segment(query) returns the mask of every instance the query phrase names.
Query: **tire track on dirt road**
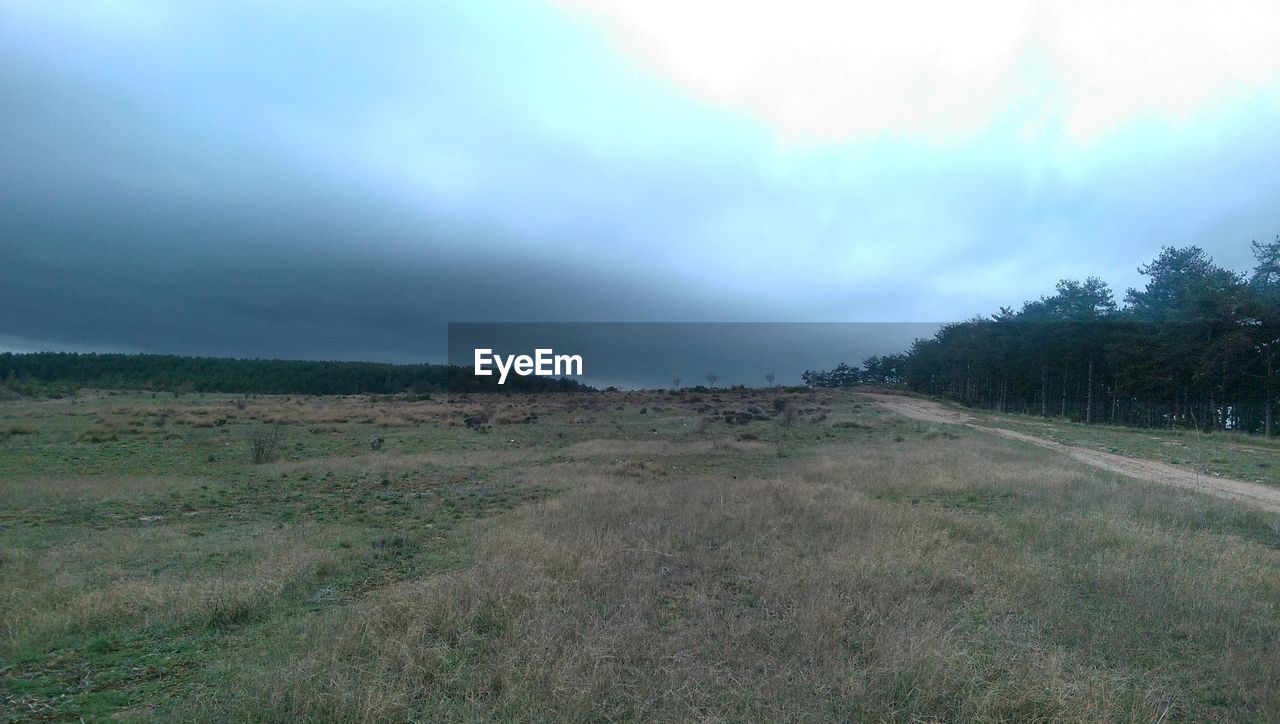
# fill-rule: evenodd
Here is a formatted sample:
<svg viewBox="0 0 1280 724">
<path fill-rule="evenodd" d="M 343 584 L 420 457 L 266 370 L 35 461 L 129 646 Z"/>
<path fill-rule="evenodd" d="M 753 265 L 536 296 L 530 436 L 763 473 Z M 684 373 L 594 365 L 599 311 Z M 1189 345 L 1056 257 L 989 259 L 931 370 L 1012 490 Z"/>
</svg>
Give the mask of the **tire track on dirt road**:
<svg viewBox="0 0 1280 724">
<path fill-rule="evenodd" d="M 860 393 L 864 397 L 884 409 L 907 418 L 936 423 L 962 425 L 1004 438 L 1026 442 L 1065 454 L 1073 459 L 1098 468 L 1138 479 L 1196 491 L 1244 503 L 1274 513 L 1280 513 L 1280 488 L 1203 474 L 1167 463 L 1141 459 L 1065 444 L 1024 433 L 982 425 L 970 415 L 950 409 L 930 400 L 906 396 Z"/>
</svg>

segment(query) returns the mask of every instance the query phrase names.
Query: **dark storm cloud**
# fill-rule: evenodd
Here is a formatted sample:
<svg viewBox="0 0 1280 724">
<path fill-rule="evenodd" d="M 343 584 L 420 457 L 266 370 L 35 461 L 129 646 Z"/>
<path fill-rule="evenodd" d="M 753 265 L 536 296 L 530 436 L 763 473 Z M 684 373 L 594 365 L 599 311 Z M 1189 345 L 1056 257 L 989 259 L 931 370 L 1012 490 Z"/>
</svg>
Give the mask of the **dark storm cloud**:
<svg viewBox="0 0 1280 724">
<path fill-rule="evenodd" d="M 492 250 L 485 231 L 455 228 L 419 229 L 409 241 L 433 244 L 437 238 L 470 238 L 474 253 L 418 251 L 418 243 L 406 244 L 399 253 L 387 253 L 385 243 L 356 222 L 325 224 L 309 217 L 257 227 L 251 220 L 220 218 L 198 209 L 134 219 L 116 212 L 101 215 L 82 205 L 73 218 L 14 215 L 9 218 L 8 242 L 0 253 L 0 320 L 6 333 L 30 339 L 90 343 L 130 349 L 191 353 L 359 359 L 416 360 L 442 358 L 445 320 L 662 318 L 679 313 L 688 300 L 671 293 L 652 298 L 651 291 L 626 278 L 615 278 L 507 250 Z"/>
<path fill-rule="evenodd" d="M 188 353 L 407 360 L 442 358 L 446 320 L 668 318 L 691 313 L 723 313 L 730 305 L 704 298 L 696 288 L 676 288 L 626 275 L 584 254 L 591 246 L 575 239 L 538 239 L 477 214 L 449 214 L 427 190 L 420 205 L 368 185 L 357 167 L 347 177 L 327 167 L 336 149 L 315 147 L 316 158 L 299 158 L 292 147 L 236 128 L 237 109 L 224 109 L 225 117 L 204 117 L 207 103 L 185 105 L 160 102 L 131 86 L 104 87 L 60 68 L 10 56 L 0 69 L 6 103 L 0 152 L 6 176 L 0 251 L 0 333 L 57 346 L 73 345 Z M 306 105 L 324 94 L 306 89 L 288 100 Z M 514 132 L 488 136 L 493 142 L 521 144 Z M 514 195 L 492 203 L 514 206 L 531 202 Z M 554 154 L 530 146 L 526 155 Z M 593 173 L 579 169 L 581 183 Z M 515 189 L 536 196 L 537 188 Z"/>
<path fill-rule="evenodd" d="M 1170 122 L 1140 118 L 1079 144 L 1070 142 L 1035 97 L 992 119 L 985 130 L 939 140 L 885 132 L 813 145 L 782 140 L 759 118 L 709 102 L 628 60 L 597 25 L 539 2 L 330 5 L 225 2 L 177 5 L 141 1 L 76 5 L 25 3 L 0 6 L 0 345 L 238 355 L 401 360 L 441 359 L 448 321 L 947 321 L 1044 294 L 1062 276 L 1102 275 L 1122 292 L 1162 244 L 1198 243 L 1237 269 L 1248 265 L 1248 240 L 1273 235 L 1280 181 L 1280 137 L 1259 131 L 1280 122 L 1270 91 Z"/>
</svg>

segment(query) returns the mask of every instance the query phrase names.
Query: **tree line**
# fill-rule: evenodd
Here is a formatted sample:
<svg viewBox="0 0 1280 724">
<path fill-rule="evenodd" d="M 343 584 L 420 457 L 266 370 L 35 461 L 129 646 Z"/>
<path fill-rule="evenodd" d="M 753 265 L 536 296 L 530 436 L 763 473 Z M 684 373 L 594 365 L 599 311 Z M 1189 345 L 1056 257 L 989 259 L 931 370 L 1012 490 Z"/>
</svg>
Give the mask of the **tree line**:
<svg viewBox="0 0 1280 724">
<path fill-rule="evenodd" d="M 0 353 L 0 383 L 12 391 L 31 394 L 53 391 L 69 392 L 79 388 L 134 389 L 176 392 L 204 392 L 323 395 L 501 391 L 506 392 L 543 392 L 591 390 L 570 378 L 512 377 L 500 388 L 492 377 L 476 377 L 470 368 L 455 365 L 214 358 L 148 354 L 87 354 L 42 352 L 38 353 Z"/>
<path fill-rule="evenodd" d="M 842 365 L 831 371 L 805 372 L 805 383 L 816 386 L 887 383 L 993 410 L 1067 418 L 1083 422 L 1246 431 L 1272 435 L 1276 426 L 1277 370 L 1276 349 L 1280 342 L 1280 239 L 1252 245 L 1256 264 L 1250 273 L 1238 273 L 1219 266 L 1200 247 L 1164 247 L 1156 259 L 1138 269 L 1146 278 L 1144 287 L 1128 289 L 1119 305 L 1108 285 L 1096 277 L 1058 282 L 1055 293 L 994 314 L 944 326 L 930 339 L 917 339 L 905 353 L 865 359 L 862 368 Z"/>
</svg>

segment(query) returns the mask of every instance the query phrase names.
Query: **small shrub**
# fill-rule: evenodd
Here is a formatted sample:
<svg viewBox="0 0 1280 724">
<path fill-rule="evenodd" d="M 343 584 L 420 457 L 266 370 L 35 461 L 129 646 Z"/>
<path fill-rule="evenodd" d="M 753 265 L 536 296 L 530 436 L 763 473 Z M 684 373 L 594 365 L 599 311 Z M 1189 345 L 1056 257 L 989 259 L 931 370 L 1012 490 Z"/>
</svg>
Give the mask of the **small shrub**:
<svg viewBox="0 0 1280 724">
<path fill-rule="evenodd" d="M 248 442 L 251 460 L 255 465 L 268 463 L 275 459 L 276 450 L 281 440 L 281 432 L 278 424 L 259 428 L 250 434 Z"/>
<path fill-rule="evenodd" d="M 793 426 L 799 415 L 799 409 L 793 404 L 787 401 L 782 408 L 777 419 L 778 425 L 784 428 L 789 428 Z"/>
</svg>

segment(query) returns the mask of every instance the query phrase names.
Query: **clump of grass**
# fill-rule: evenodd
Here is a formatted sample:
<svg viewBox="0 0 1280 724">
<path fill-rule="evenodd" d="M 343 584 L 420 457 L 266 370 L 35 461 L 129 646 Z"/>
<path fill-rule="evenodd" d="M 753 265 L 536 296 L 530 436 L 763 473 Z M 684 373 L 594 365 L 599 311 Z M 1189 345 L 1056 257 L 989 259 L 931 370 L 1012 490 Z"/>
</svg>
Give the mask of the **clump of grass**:
<svg viewBox="0 0 1280 724">
<path fill-rule="evenodd" d="M 619 475 L 634 477 L 666 476 L 669 471 L 657 461 L 641 459 L 623 461 L 612 466 L 611 471 Z"/>
<path fill-rule="evenodd" d="M 491 416 L 491 422 L 496 425 L 528 424 L 536 420 L 536 415 L 513 408 L 508 407 L 497 411 Z"/>
<path fill-rule="evenodd" d="M 32 427 L 24 425 L 13 424 L 4 427 L 0 427 L 0 440 L 4 440 L 10 437 L 32 435 L 36 435 L 36 429 Z"/>
<path fill-rule="evenodd" d="M 99 443 L 115 441 L 119 439 L 118 435 L 119 431 L 114 424 L 108 423 L 93 426 L 80 434 L 77 439 L 82 442 L 93 443 Z"/>
<path fill-rule="evenodd" d="M 855 420 L 839 420 L 831 423 L 831 427 L 837 429 L 870 429 L 871 426 Z"/>
</svg>

